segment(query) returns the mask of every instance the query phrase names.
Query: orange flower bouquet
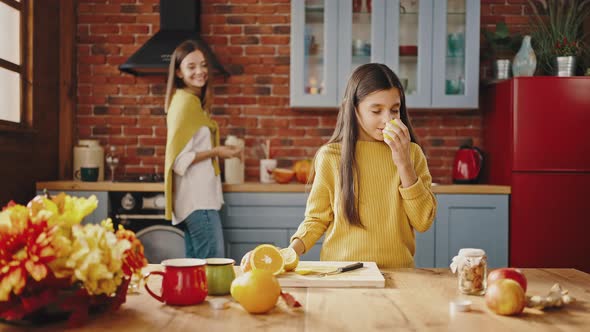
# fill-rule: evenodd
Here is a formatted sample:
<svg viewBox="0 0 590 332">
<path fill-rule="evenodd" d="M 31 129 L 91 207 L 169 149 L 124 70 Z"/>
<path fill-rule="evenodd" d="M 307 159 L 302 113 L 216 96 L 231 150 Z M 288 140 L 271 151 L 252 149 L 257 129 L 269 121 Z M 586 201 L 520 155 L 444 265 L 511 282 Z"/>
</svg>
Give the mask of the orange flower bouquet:
<svg viewBox="0 0 590 332">
<path fill-rule="evenodd" d="M 53 318 L 67 318 L 69 326 L 78 326 L 84 323 L 90 312 L 98 311 L 117 310 L 125 300 L 129 283 L 133 275 L 140 276 L 142 267 L 147 265 L 142 245 L 133 232 L 120 227 L 115 233 L 111 219 L 107 219 L 98 224 L 81 224 L 82 220 L 96 208 L 98 203 L 96 197 L 78 198 L 62 193 L 53 197 L 37 196 L 25 206 L 10 202 L 0 213 L 0 319 L 11 322 L 24 322 L 41 323 Z"/>
</svg>

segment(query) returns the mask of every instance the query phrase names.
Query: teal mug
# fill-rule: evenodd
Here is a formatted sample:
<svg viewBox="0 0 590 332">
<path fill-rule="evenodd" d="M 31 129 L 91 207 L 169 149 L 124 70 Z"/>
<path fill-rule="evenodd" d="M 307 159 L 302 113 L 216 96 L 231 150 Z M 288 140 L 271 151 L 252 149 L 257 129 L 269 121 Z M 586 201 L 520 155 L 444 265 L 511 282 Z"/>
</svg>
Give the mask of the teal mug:
<svg viewBox="0 0 590 332">
<path fill-rule="evenodd" d="M 99 172 L 99 167 L 81 167 L 80 170 L 76 170 L 75 175 L 76 179 L 87 182 L 95 182 L 98 180 Z"/>
<path fill-rule="evenodd" d="M 231 284 L 235 277 L 234 265 L 235 263 L 234 259 L 224 258 L 207 258 L 206 272 L 208 291 L 209 295 L 226 295 L 230 293 Z"/>
</svg>

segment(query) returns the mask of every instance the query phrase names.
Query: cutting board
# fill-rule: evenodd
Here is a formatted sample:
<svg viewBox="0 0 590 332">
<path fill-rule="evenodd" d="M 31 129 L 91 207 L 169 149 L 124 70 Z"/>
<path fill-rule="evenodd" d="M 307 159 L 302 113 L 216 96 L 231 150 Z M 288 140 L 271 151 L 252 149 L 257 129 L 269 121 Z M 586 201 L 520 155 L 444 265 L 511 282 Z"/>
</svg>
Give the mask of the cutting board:
<svg viewBox="0 0 590 332">
<path fill-rule="evenodd" d="M 364 266 L 359 269 L 334 275 L 327 276 L 321 278 L 317 276 L 319 273 L 332 271 L 340 267 L 345 266 L 356 262 L 314 261 L 300 261 L 296 271 L 314 271 L 308 274 L 304 275 L 293 272 L 284 273 L 276 277 L 282 287 L 299 287 L 310 288 L 314 287 L 333 288 L 348 288 L 352 287 L 361 288 L 383 288 L 385 285 L 385 280 L 375 262 L 363 262 Z"/>
</svg>

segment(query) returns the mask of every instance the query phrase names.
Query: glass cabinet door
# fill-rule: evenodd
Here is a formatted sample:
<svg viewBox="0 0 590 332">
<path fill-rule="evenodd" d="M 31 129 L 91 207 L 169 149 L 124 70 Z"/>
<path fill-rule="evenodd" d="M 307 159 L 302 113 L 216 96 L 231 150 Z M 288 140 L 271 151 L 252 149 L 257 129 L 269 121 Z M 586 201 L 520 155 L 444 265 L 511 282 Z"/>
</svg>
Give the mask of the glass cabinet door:
<svg viewBox="0 0 590 332">
<path fill-rule="evenodd" d="M 433 0 L 397 0 L 395 1 L 387 1 L 386 18 L 388 32 L 385 43 L 387 63 L 396 73 L 402 82 L 406 97 L 407 107 L 420 108 L 431 106 L 431 98 L 432 78 L 431 74 L 432 56 L 432 22 Z"/>
<path fill-rule="evenodd" d="M 434 1 L 433 58 L 433 76 L 432 101 L 437 107 L 460 108 L 478 108 L 479 68 L 480 0 L 449 0 L 445 1 Z"/>
<path fill-rule="evenodd" d="M 291 48 L 290 103 L 291 107 L 333 107 L 338 104 L 337 98 L 338 80 L 337 50 L 338 26 L 338 0 L 300 0 L 291 2 L 292 17 Z"/>
<path fill-rule="evenodd" d="M 339 53 L 338 63 L 339 65 L 339 99 L 341 100 L 344 94 L 347 82 L 352 72 L 361 65 L 373 62 L 384 63 L 385 14 L 384 15 L 385 4 L 385 0 L 345 0 L 339 2 Z"/>
</svg>

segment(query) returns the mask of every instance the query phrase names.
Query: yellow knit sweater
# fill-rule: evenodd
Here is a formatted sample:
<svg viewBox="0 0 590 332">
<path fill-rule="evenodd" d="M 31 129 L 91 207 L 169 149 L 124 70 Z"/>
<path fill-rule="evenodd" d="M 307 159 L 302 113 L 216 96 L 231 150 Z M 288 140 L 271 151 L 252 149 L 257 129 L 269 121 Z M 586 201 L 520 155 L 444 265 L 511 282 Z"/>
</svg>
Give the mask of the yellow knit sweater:
<svg viewBox="0 0 590 332">
<path fill-rule="evenodd" d="M 320 260 L 333 261 L 375 261 L 380 268 L 414 267 L 415 239 L 414 230 L 421 232 L 428 230 L 432 224 L 436 213 L 436 200 L 430 188 L 432 179 L 428 169 L 426 159 L 418 144 L 411 143 L 411 156 L 419 181 L 407 188 L 402 188 L 397 168 L 393 162 L 390 148 L 383 142 L 358 141 L 356 147 L 356 157 L 360 178 L 360 192 L 359 215 L 365 229 L 350 225 L 344 216 L 340 204 L 342 195 L 339 186 L 340 143 L 334 143 L 323 146 L 318 152 L 314 164 L 316 173 L 306 207 L 305 218 L 291 239 L 299 238 L 304 244 L 306 252 L 325 234 L 320 256 Z"/>
</svg>

